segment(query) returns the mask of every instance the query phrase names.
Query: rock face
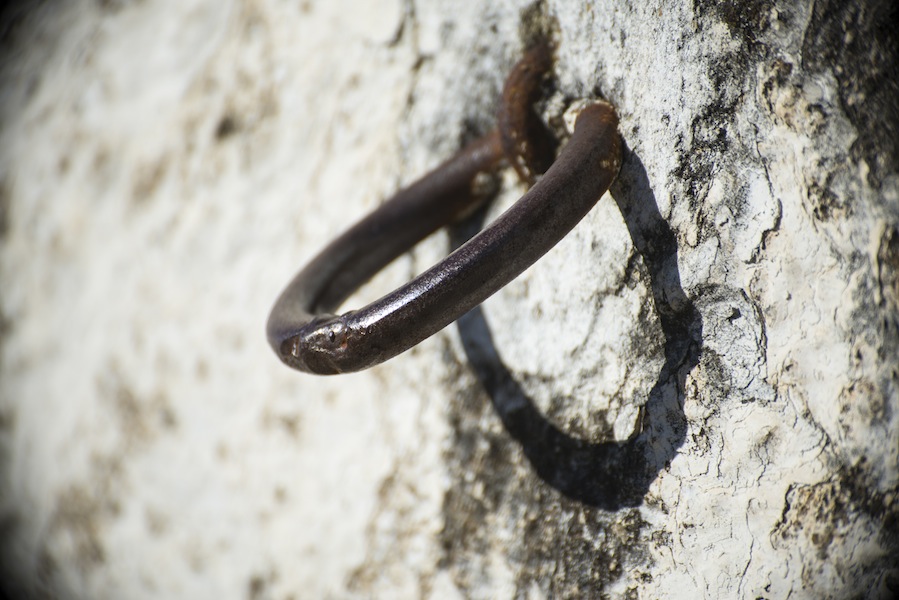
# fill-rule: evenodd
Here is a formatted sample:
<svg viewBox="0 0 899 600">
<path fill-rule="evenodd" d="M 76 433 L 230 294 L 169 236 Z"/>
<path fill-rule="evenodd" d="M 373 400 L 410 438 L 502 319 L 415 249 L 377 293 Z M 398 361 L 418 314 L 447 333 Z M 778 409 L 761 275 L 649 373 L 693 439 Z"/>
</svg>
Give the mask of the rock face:
<svg viewBox="0 0 899 600">
<path fill-rule="evenodd" d="M 295 598 L 354 597 L 891 598 L 899 594 L 899 53 L 896 4 L 886 1 L 656 3 L 492 0 L 224 1 L 92 2 L 85 0 L 4 8 L 0 154 L 0 566 L 10 598 Z M 286 370 L 266 346 L 263 329 L 270 304 L 297 268 L 346 226 L 493 124 L 499 89 L 527 41 L 537 31 L 551 31 L 558 48 L 544 113 L 554 115 L 575 99 L 604 96 L 617 107 L 627 154 L 612 190 L 559 246 L 480 308 L 408 353 L 364 373 L 320 379 Z M 479 224 L 473 221 L 429 239 L 368 284 L 346 306 L 360 306 L 422 271 Z M 485 219 L 494 218 L 524 191 L 511 173 L 503 173 L 501 192 Z"/>
</svg>

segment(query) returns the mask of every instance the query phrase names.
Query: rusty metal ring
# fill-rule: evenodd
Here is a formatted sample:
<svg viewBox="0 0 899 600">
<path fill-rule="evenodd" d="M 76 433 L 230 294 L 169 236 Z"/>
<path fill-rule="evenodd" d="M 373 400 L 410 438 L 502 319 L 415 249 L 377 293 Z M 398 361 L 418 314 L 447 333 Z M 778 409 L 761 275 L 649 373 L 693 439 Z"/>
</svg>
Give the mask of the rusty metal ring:
<svg viewBox="0 0 899 600">
<path fill-rule="evenodd" d="M 334 241 L 297 274 L 277 300 L 267 323 L 268 341 L 281 360 L 292 368 L 321 375 L 358 371 L 388 360 L 444 328 L 514 279 L 562 239 L 579 222 L 609 188 L 621 165 L 621 144 L 615 110 L 610 104 L 599 100 L 579 112 L 572 137 L 544 176 L 516 203 L 471 240 L 407 284 L 360 309 L 337 315 L 333 314 L 343 301 L 388 263 L 440 227 L 456 221 L 483 200 L 473 185 L 478 174 L 496 170 L 506 158 L 522 176 L 533 178 L 522 112 L 549 61 L 540 62 L 548 51 L 538 47 L 516 66 L 506 83 L 499 128 L 463 149 L 460 153 L 397 194 Z"/>
</svg>

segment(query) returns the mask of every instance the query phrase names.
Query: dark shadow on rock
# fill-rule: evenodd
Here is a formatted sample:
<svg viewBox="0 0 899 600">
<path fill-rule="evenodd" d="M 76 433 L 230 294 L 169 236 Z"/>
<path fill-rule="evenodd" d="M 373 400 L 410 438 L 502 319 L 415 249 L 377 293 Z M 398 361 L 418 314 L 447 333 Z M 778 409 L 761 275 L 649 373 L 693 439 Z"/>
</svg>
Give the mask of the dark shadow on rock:
<svg viewBox="0 0 899 600">
<path fill-rule="evenodd" d="M 643 409 L 641 424 L 628 440 L 591 443 L 572 437 L 559 429 L 543 416 L 503 363 L 495 347 L 491 331 L 480 306 L 456 321 L 466 356 L 507 431 L 521 446 L 540 479 L 570 498 L 591 506 L 612 510 L 640 505 L 652 482 L 674 457 L 685 440 L 684 381 L 687 373 L 698 363 L 701 350 L 702 324 L 700 315 L 681 287 L 677 259 L 677 243 L 674 233 L 660 214 L 642 162 L 630 149 L 625 147 L 623 165 L 611 193 L 621 212 L 636 250 L 641 256 L 650 276 L 653 299 L 665 338 L 664 347 L 665 360 Z M 451 230 L 451 244 L 455 248 L 477 232 L 483 224 L 484 215 L 482 211 Z"/>
</svg>

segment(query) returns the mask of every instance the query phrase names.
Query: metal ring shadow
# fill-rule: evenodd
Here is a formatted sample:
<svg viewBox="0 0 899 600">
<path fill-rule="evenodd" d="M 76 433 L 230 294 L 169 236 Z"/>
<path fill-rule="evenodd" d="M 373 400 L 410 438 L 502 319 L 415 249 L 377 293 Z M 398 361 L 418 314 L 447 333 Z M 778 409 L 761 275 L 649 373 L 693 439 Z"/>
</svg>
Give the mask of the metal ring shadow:
<svg viewBox="0 0 899 600">
<path fill-rule="evenodd" d="M 490 328 L 480 307 L 475 308 L 456 322 L 466 356 L 507 431 L 521 446 L 540 479 L 570 498 L 588 505 L 610 510 L 640 505 L 652 482 L 674 457 L 686 438 L 686 420 L 683 409 L 685 375 L 698 363 L 701 351 L 702 320 L 700 315 L 681 287 L 677 259 L 677 238 L 660 213 L 644 167 L 639 158 L 625 144 L 622 168 L 610 191 L 621 212 L 636 250 L 641 256 L 650 276 L 653 299 L 665 338 L 664 349 L 665 360 L 643 410 L 642 424 L 627 440 L 591 443 L 573 437 L 560 430 L 543 416 L 503 363 L 495 347 Z M 479 230 L 486 212 L 482 210 L 449 230 L 451 247 L 457 247 Z"/>
</svg>

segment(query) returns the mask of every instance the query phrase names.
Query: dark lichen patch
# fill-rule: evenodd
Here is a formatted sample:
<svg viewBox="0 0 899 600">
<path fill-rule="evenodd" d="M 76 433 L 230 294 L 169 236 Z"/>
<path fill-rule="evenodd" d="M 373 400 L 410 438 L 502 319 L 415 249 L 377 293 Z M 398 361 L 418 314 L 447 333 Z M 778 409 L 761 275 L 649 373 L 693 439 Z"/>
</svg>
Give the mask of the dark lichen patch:
<svg viewBox="0 0 899 600">
<path fill-rule="evenodd" d="M 514 439 L 509 436 L 490 407 L 490 397 L 458 366 L 459 372 L 450 377 L 457 385 L 465 380 L 472 383 L 461 388 L 457 401 L 451 404 L 449 418 L 453 434 L 444 456 L 454 483 L 445 493 L 443 504 L 444 527 L 440 534 L 442 553 L 439 567 L 448 571 L 463 594 L 470 595 L 490 584 L 492 554 L 500 553 L 513 573 L 517 597 L 525 597 L 535 586 L 548 597 L 605 597 L 609 586 L 633 568 L 647 567 L 650 559 L 641 537 L 646 524 L 637 509 L 608 512 L 568 498 L 539 478 Z"/>
<path fill-rule="evenodd" d="M 648 566 L 648 553 L 644 547 L 643 533 L 646 525 L 637 509 L 629 509 L 615 515 L 599 515 L 588 509 L 566 505 L 569 501 L 557 503 L 551 498 L 541 498 L 549 512 L 547 516 L 532 518 L 523 532 L 520 560 L 526 568 L 519 576 L 517 592 L 522 595 L 533 586 L 537 586 L 549 597 L 571 598 L 592 597 L 608 597 L 606 590 L 610 584 L 619 580 L 626 571 L 641 567 L 644 571 Z"/>
<path fill-rule="evenodd" d="M 115 14 L 119 12 L 130 4 L 135 4 L 135 2 L 130 2 L 127 0 L 96 0 L 97 6 L 103 11 L 111 14 Z"/>
<path fill-rule="evenodd" d="M 2 348 L 5 341 L 12 337 L 13 324 L 13 320 L 9 318 L 3 310 L 3 306 L 0 306 L 0 348 Z"/>
<path fill-rule="evenodd" d="M 245 150 L 257 144 L 264 144 L 273 132 L 271 126 L 280 109 L 279 98 L 274 84 L 258 81 L 258 74 L 241 70 L 236 73 L 237 87 L 225 98 L 223 112 L 214 123 L 211 133 L 214 142 L 221 144 L 239 140 L 241 147 Z M 207 131 L 208 122 L 204 115 L 196 115 L 196 121 L 205 125 L 196 131 Z M 196 133 L 190 126 L 186 130 L 189 149 L 196 144 L 191 140 Z"/>
<path fill-rule="evenodd" d="M 697 13 L 703 15 L 712 15 L 727 25 L 730 32 L 750 48 L 760 43 L 760 37 L 769 29 L 771 22 L 771 10 L 775 4 L 773 0 L 754 0 L 750 1 L 732 0 L 721 2 L 710 0 L 696 0 L 694 6 Z"/>
<path fill-rule="evenodd" d="M 66 552 L 81 571 L 86 572 L 100 566 L 106 562 L 107 554 L 100 531 L 104 522 L 118 515 L 120 511 L 119 503 L 111 496 L 77 485 L 71 485 L 57 497 L 56 507 L 50 522 L 50 533 L 65 531 L 73 546 Z"/>
<path fill-rule="evenodd" d="M 659 358 L 664 356 L 664 331 L 655 308 L 647 297 L 641 305 L 633 327 L 629 330 L 627 340 L 627 351 L 625 355 L 629 356 L 654 357 Z M 648 273 L 642 276 L 647 281 L 651 281 Z M 645 269 L 640 268 L 641 272 Z"/>
<path fill-rule="evenodd" d="M 842 109 L 860 134 L 850 148 L 850 154 L 856 163 L 864 160 L 869 166 L 868 183 L 878 189 L 886 177 L 897 172 L 899 164 L 899 4 L 891 0 L 867 0 L 852 2 L 837 0 L 823 0 L 814 3 L 802 44 L 803 67 L 811 73 L 831 72 L 838 82 L 837 91 Z"/>
<path fill-rule="evenodd" d="M 4 179 L 0 179 L 0 242 L 2 242 L 8 234 L 10 225 L 11 193 L 9 183 Z"/>
<path fill-rule="evenodd" d="M 411 480 L 408 474 L 407 457 L 398 459 L 382 481 L 378 489 L 376 507 L 367 524 L 365 538 L 365 559 L 348 574 L 345 583 L 346 589 L 354 595 L 365 597 L 378 596 L 378 588 L 387 582 L 388 589 L 395 589 L 390 580 L 390 566 L 403 563 L 406 557 L 418 552 L 416 540 L 420 540 L 422 529 L 422 519 L 416 514 L 421 500 L 417 480 Z M 418 596 L 423 598 L 430 597 L 433 586 L 433 570 L 425 569 L 418 573 Z"/>
<path fill-rule="evenodd" d="M 765 63 L 764 69 L 765 77 L 760 89 L 767 110 L 772 114 L 776 121 L 806 136 L 813 137 L 820 135 L 825 131 L 829 112 L 820 102 L 810 101 L 805 90 L 805 71 L 783 57 L 775 57 Z"/>
<path fill-rule="evenodd" d="M 675 141 L 675 151 L 678 156 L 678 166 L 672 174 L 681 181 L 692 209 L 698 207 L 704 199 L 720 156 L 727 150 L 729 143 L 727 135 L 727 124 L 732 118 L 734 107 L 723 104 L 715 104 L 704 107 L 691 121 L 691 138 L 687 141 L 681 136 Z"/>
<path fill-rule="evenodd" d="M 8 433 L 14 431 L 16 420 L 16 414 L 12 406 L 0 407 L 0 433 Z M 2 341 L 1 337 L 0 341 Z"/>
<path fill-rule="evenodd" d="M 793 63 L 781 58 L 774 58 L 766 68 L 768 76 L 763 83 L 761 88 L 761 92 L 766 101 L 769 110 L 774 112 L 776 104 L 775 99 L 775 92 L 790 85 L 792 77 L 795 71 Z"/>
<path fill-rule="evenodd" d="M 712 93 L 704 103 L 686 108 L 691 115 L 689 134 L 683 133 L 674 141 L 678 165 L 671 172 L 674 182 L 675 196 L 682 196 L 687 203 L 689 212 L 697 215 L 697 222 L 707 231 L 700 231 L 699 236 L 701 240 L 715 234 L 714 219 L 703 217 L 703 204 L 713 182 L 725 171 L 735 171 L 738 164 L 758 165 L 758 152 L 752 140 L 742 139 L 735 126 L 748 99 L 753 98 L 757 65 L 768 57 L 769 49 L 764 40 L 770 27 L 773 2 L 769 0 L 723 3 L 699 0 L 694 3 L 695 21 L 699 36 L 704 36 L 715 24 L 724 23 L 736 43 L 713 57 L 703 56 Z M 732 207 L 740 204 L 734 201 L 727 204 Z M 728 199 L 734 195 L 724 194 Z"/>
<path fill-rule="evenodd" d="M 28 586 L 26 597 L 56 597 L 57 593 L 49 593 L 62 583 L 59 564 L 73 565 L 84 575 L 103 567 L 109 554 L 103 540 L 105 527 L 121 515 L 122 509 L 119 494 L 123 472 L 121 454 L 113 453 L 108 455 L 97 454 L 91 457 L 88 477 L 84 478 L 85 483 L 71 483 L 57 493 L 48 525 L 41 533 L 42 537 L 38 542 L 34 579 L 27 581 L 32 574 L 19 562 L 16 577 L 22 577 L 21 584 Z M 10 583 L 19 585 L 13 578 Z M 0 540 L 7 539 L 0 533 Z"/>
<path fill-rule="evenodd" d="M 745 3 L 727 3 L 697 2 L 694 6 L 700 27 L 715 21 L 724 21 L 740 43 L 739 48 L 722 54 L 709 61 L 707 74 L 710 80 L 711 88 L 717 91 L 717 96 L 703 106 L 697 108 L 691 121 L 689 140 L 679 139 L 675 149 L 679 157 L 679 165 L 673 172 L 684 184 L 690 199 L 696 202 L 702 199 L 722 157 L 730 151 L 734 141 L 728 130 L 750 89 L 749 77 L 754 72 L 754 64 L 764 56 L 764 47 L 757 43 L 758 36 L 767 28 L 766 14 L 770 3 L 764 1 Z"/>
<path fill-rule="evenodd" d="M 519 35 L 525 48 L 544 43 L 552 44 L 552 40 L 558 39 L 559 25 L 557 20 L 549 11 L 544 0 L 537 0 L 523 9 L 520 16 Z"/>
<path fill-rule="evenodd" d="M 694 375 L 694 379 L 701 383 L 702 393 L 693 398 L 709 411 L 706 418 L 712 417 L 718 413 L 722 404 L 730 397 L 733 389 L 731 373 L 722 356 L 710 349 L 704 348 L 698 367 Z"/>
<path fill-rule="evenodd" d="M 884 228 L 879 240 L 876 261 L 877 290 L 883 304 L 888 307 L 896 309 L 895 314 L 899 315 L 899 224 L 892 224 Z"/>
<path fill-rule="evenodd" d="M 107 551 L 103 540 L 105 527 L 121 514 L 121 492 L 124 488 L 126 455 L 142 447 L 159 432 L 176 427 L 177 422 L 165 396 L 160 393 L 147 398 L 136 395 L 113 360 L 110 367 L 97 381 L 97 388 L 102 400 L 107 402 L 118 422 L 118 429 L 122 434 L 117 444 L 105 452 L 97 452 L 90 457 L 89 470 L 82 483 L 72 483 L 56 497 L 56 505 L 40 550 L 46 564 L 73 563 L 84 573 L 93 570 L 106 563 Z M 147 512 L 147 527 L 152 535 L 161 535 L 168 525 L 158 514 Z M 54 574 L 50 572 L 44 580 L 50 581 Z"/>
<path fill-rule="evenodd" d="M 449 414 L 449 424 L 453 433 L 451 443 L 444 456 L 455 479 L 443 498 L 444 525 L 440 535 L 442 554 L 439 566 L 444 569 L 454 566 L 456 557 L 476 556 L 483 557 L 490 545 L 484 527 L 489 527 L 508 489 L 514 485 L 517 466 L 514 461 L 512 441 L 495 426 L 486 431 L 481 424 L 490 419 L 490 402 L 470 388 L 452 403 Z M 470 592 L 473 584 L 472 573 L 461 572 L 456 574 L 457 585 Z M 495 469 L 487 473 L 481 473 L 487 463 Z"/>
<path fill-rule="evenodd" d="M 803 582 L 812 585 L 819 571 L 832 561 L 831 548 L 836 544 L 853 543 L 848 537 L 854 531 L 871 531 L 873 535 L 866 543 L 879 545 L 879 551 L 869 550 L 861 553 L 837 554 L 851 557 L 852 563 L 841 561 L 832 567 L 843 573 L 843 579 L 852 586 L 867 589 L 891 569 L 896 569 L 895 557 L 899 555 L 899 495 L 895 492 L 880 492 L 871 474 L 870 466 L 863 460 L 854 465 L 841 467 L 831 479 L 809 485 L 791 485 L 787 493 L 781 518 L 773 532 L 772 543 L 778 548 L 792 548 L 800 538 L 815 548 L 815 558 L 804 556 Z"/>
<path fill-rule="evenodd" d="M 13 99 L 26 101 L 32 97 L 39 87 L 44 70 L 22 68 L 30 63 L 43 65 L 42 59 L 55 55 L 61 37 L 53 26 L 53 19 L 47 19 L 48 14 L 56 7 L 54 2 L 13 2 L 0 3 L 0 85 L 5 103 Z M 8 108 L 4 103 L 0 103 L 0 108 Z M 21 89 L 14 91 L 15 86 Z"/>
<path fill-rule="evenodd" d="M 840 392 L 835 408 L 841 414 L 837 423 L 844 456 L 853 457 L 878 455 L 880 459 L 867 465 L 872 480 L 893 477 L 899 465 L 899 449 L 890 446 L 899 425 L 899 313 L 899 228 L 894 224 L 886 224 L 875 235 L 876 251 L 871 253 L 860 251 L 843 259 L 844 280 L 860 282 L 851 297 L 852 311 L 846 338 L 849 345 L 847 370 L 848 382 Z"/>
<path fill-rule="evenodd" d="M 279 573 L 276 569 L 272 568 L 265 572 L 258 572 L 251 575 L 247 581 L 246 586 L 246 596 L 247 600 L 260 600 L 263 598 L 272 598 L 271 588 L 279 580 Z"/>
<path fill-rule="evenodd" d="M 892 414 L 891 398 L 872 382 L 863 379 L 855 381 L 843 389 L 838 399 L 839 410 L 841 415 L 840 426 L 844 433 L 851 433 L 855 423 L 864 423 L 872 432 L 881 430 L 881 425 L 889 425 Z M 883 431 L 887 436 L 889 431 Z"/>
<path fill-rule="evenodd" d="M 0 598 L 14 598 L 21 595 L 12 593 L 12 588 L 17 588 L 23 585 L 24 575 L 20 562 L 20 558 L 10 541 L 16 539 L 21 533 L 23 520 L 18 511 L 4 509 L 0 514 Z"/>
<path fill-rule="evenodd" d="M 827 173 L 822 181 L 810 181 L 807 188 L 807 198 L 815 219 L 824 222 L 839 219 L 844 219 L 852 214 L 852 207 L 846 198 L 835 191 L 834 180 L 841 169 L 835 166 L 826 168 L 822 166 L 821 173 Z"/>
<path fill-rule="evenodd" d="M 258 600 L 262 598 L 265 592 L 267 585 L 265 577 L 261 575 L 258 574 L 251 576 L 246 585 L 247 593 L 246 595 L 249 600 Z"/>
<path fill-rule="evenodd" d="M 100 396 L 110 404 L 119 422 L 119 430 L 124 433 L 123 444 L 129 449 L 148 443 L 159 433 L 175 429 L 178 423 L 176 415 L 164 393 L 158 392 L 150 396 L 139 395 L 128 382 L 116 362 L 112 361 L 107 370 L 97 377 L 97 390 Z"/>
<path fill-rule="evenodd" d="M 228 113 L 221 117 L 215 129 L 214 136 L 216 140 L 221 142 L 235 134 L 240 130 L 240 123 L 238 119 L 235 115 Z"/>
<path fill-rule="evenodd" d="M 59 565 L 57 561 L 47 548 L 43 548 L 38 554 L 36 572 L 38 581 L 50 583 L 59 571 Z"/>
<path fill-rule="evenodd" d="M 292 412 L 279 412 L 266 408 L 262 415 L 262 426 L 266 431 L 274 430 L 278 430 L 295 441 L 299 441 L 302 429 L 302 420 L 300 415 Z"/>
<path fill-rule="evenodd" d="M 132 198 L 134 203 L 139 205 L 147 202 L 156 191 L 164 180 L 169 164 L 167 159 L 164 157 L 137 168 L 136 173 L 132 187 Z"/>
</svg>

